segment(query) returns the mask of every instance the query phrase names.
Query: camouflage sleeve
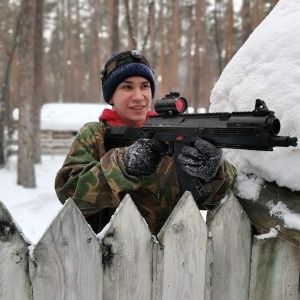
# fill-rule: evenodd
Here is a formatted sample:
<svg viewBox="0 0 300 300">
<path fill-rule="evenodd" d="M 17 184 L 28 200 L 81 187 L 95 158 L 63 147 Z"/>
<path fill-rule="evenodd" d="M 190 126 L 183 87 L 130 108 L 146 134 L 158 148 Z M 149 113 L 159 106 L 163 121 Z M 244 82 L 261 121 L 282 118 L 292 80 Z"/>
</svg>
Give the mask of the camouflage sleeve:
<svg viewBox="0 0 300 300">
<path fill-rule="evenodd" d="M 236 170 L 234 166 L 230 164 L 227 160 L 224 160 L 221 165 L 217 174 L 213 180 L 212 180 L 208 183 L 211 193 L 209 197 L 205 200 L 204 204 L 210 205 L 214 205 L 218 203 L 227 194 L 228 190 L 233 190 L 236 180 Z"/>
<path fill-rule="evenodd" d="M 139 188 L 140 182 L 137 178 L 126 175 L 122 161 L 122 149 L 114 149 L 106 153 L 104 143 L 105 127 L 102 122 L 86 123 L 79 131 L 73 142 L 61 169 L 57 173 L 55 181 L 55 189 L 59 200 L 63 203 L 71 197 L 86 217 L 104 208 L 111 207 L 117 207 L 121 199 L 123 190 L 130 190 Z M 110 179 L 112 175 L 114 179 Z"/>
</svg>

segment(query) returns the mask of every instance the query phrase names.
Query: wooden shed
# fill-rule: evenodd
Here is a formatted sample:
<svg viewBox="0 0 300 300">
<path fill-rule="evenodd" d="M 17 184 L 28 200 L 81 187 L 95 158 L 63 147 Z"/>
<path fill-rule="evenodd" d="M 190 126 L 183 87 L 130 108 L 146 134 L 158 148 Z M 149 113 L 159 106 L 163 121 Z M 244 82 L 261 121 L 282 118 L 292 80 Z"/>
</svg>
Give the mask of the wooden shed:
<svg viewBox="0 0 300 300">
<path fill-rule="evenodd" d="M 70 103 L 49 103 L 43 105 L 41 109 L 41 117 L 40 121 L 41 131 L 40 133 L 41 141 L 42 154 L 62 154 L 62 155 L 66 154 L 80 127 L 81 127 L 88 122 L 98 121 L 99 116 L 105 108 L 111 108 L 111 106 L 106 104 Z M 9 149 L 7 154 L 15 154 L 17 151 L 17 122 L 16 124 L 16 134 L 9 140 L 8 145 Z M 18 113 L 14 112 L 14 117 L 16 121 L 18 120 Z"/>
</svg>

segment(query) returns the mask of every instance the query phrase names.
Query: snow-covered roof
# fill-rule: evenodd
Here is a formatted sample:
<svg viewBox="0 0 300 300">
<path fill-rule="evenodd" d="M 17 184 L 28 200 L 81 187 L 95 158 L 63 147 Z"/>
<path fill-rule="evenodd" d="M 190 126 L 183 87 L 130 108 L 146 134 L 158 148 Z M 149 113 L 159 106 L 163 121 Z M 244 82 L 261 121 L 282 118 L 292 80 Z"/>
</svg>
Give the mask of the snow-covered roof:
<svg viewBox="0 0 300 300">
<path fill-rule="evenodd" d="M 83 125 L 88 122 L 97 121 L 102 111 L 106 108 L 111 108 L 111 106 L 106 104 L 93 104 L 71 103 L 49 103 L 43 105 L 41 109 L 41 130 L 66 131 L 70 130 L 77 131 Z"/>
</svg>

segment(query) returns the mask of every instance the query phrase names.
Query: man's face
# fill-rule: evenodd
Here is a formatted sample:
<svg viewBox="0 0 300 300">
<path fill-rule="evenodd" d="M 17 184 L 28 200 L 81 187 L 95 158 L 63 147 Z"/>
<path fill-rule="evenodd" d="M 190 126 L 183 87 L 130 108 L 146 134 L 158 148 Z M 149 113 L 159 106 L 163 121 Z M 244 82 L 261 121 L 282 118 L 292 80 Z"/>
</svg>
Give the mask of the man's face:
<svg viewBox="0 0 300 300">
<path fill-rule="evenodd" d="M 126 80 L 119 84 L 112 97 L 110 104 L 114 106 L 116 112 L 121 119 L 126 123 L 134 125 L 142 125 L 146 120 L 146 115 L 150 108 L 152 95 L 151 92 L 151 87 L 149 81 L 143 77 L 136 76 L 127 78 Z"/>
</svg>

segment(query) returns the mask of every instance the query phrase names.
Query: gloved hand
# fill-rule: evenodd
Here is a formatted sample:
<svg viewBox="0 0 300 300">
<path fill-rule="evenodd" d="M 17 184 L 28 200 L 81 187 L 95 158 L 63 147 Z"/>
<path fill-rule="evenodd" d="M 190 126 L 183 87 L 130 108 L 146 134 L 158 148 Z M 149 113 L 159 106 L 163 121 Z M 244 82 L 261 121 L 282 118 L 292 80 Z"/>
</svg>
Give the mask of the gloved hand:
<svg viewBox="0 0 300 300">
<path fill-rule="evenodd" d="M 220 166 L 222 157 L 222 149 L 216 147 L 212 144 L 208 142 L 201 139 L 197 139 L 195 143 L 194 147 L 188 146 L 184 146 L 182 149 L 182 153 L 178 155 L 178 161 L 180 162 L 182 170 L 191 175 L 199 178 L 206 182 L 210 181 L 216 174 Z"/>
<path fill-rule="evenodd" d="M 124 159 L 126 168 L 128 173 L 132 175 L 150 175 L 155 173 L 158 165 L 163 156 L 163 154 L 165 147 L 159 142 L 156 140 L 143 138 L 138 140 L 132 145 L 127 148 L 125 152 Z"/>
</svg>

